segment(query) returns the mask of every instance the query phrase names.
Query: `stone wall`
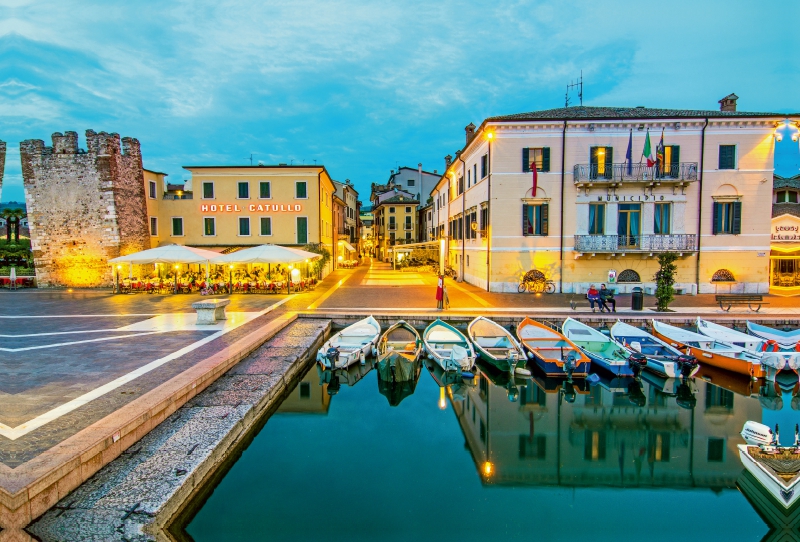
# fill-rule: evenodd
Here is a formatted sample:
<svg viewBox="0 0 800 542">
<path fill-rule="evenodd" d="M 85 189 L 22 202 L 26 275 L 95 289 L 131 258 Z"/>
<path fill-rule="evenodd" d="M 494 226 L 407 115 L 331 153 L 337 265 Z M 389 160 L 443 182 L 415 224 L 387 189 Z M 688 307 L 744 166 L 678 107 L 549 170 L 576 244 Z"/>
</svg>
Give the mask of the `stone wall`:
<svg viewBox="0 0 800 542">
<path fill-rule="evenodd" d="M 86 130 L 87 150 L 79 149 L 77 132 L 53 133 L 53 147 L 45 147 L 43 140 L 27 140 L 20 143 L 20 155 L 33 254 L 39 286 L 95 287 L 112 284 L 113 278 L 108 260 L 117 256 L 150 248 L 140 142 L 132 138 L 122 138 L 117 134 Z"/>
<path fill-rule="evenodd" d="M 0 140 L 0 196 L 2 193 L 2 189 L 4 173 L 4 169 L 6 154 L 6 143 Z"/>
</svg>

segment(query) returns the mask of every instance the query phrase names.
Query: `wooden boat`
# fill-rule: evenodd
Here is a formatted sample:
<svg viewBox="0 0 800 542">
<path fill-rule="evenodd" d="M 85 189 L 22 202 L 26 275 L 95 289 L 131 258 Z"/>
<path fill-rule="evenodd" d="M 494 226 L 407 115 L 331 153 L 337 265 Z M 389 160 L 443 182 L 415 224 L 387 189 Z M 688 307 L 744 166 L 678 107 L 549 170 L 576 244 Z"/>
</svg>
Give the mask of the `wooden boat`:
<svg viewBox="0 0 800 542">
<path fill-rule="evenodd" d="M 797 527 L 800 523 L 800 502 L 796 501 L 794 505 L 787 509 L 747 469 L 743 469 L 736 481 L 736 486 L 769 529 L 760 542 L 797 542 L 800 538 L 797 534 Z"/>
<path fill-rule="evenodd" d="M 512 334 L 503 327 L 495 322 L 479 315 L 469 324 L 467 330 L 469 338 L 472 342 L 476 351 L 481 358 L 503 371 L 519 374 L 525 376 L 530 376 L 530 371 L 526 368 L 527 362 L 527 357 L 522 347 L 514 338 Z"/>
<path fill-rule="evenodd" d="M 747 321 L 746 325 L 749 332 L 753 335 L 766 341 L 772 341 L 776 343 L 786 350 L 794 350 L 800 340 L 800 329 L 791 331 L 784 331 Z"/>
<path fill-rule="evenodd" d="M 527 317 L 517 326 L 517 335 L 524 348 L 530 352 L 531 356 L 542 371 L 548 376 L 586 377 L 589 372 L 591 361 L 581 349 L 556 329 Z"/>
<path fill-rule="evenodd" d="M 473 346 L 466 336 L 453 326 L 437 319 L 426 328 L 423 333 L 423 343 L 428 354 L 444 371 L 468 371 L 472 369 L 476 358 Z"/>
<path fill-rule="evenodd" d="M 414 327 L 402 320 L 401 320 L 391 326 L 383 333 L 378 342 L 377 365 L 379 376 L 385 382 L 403 382 L 412 380 L 419 365 L 418 361 L 423 349 L 422 341 L 419 334 Z"/>
<path fill-rule="evenodd" d="M 357 362 L 364 365 L 368 355 L 376 353 L 376 346 L 381 330 L 380 325 L 371 315 L 342 330 L 330 337 L 317 352 L 317 361 L 324 368 L 343 368 Z"/>
<path fill-rule="evenodd" d="M 667 378 L 676 378 L 693 376 L 699 370 L 699 365 L 695 362 L 681 358 L 682 352 L 643 330 L 619 321 L 612 326 L 610 333 L 611 338 L 631 350 L 645 356 L 647 363 L 644 369 L 648 371 Z"/>
<path fill-rule="evenodd" d="M 791 509 L 800 499 L 800 438 L 797 425 L 795 428 L 795 442 L 793 446 L 780 446 L 777 434 L 772 432 L 768 426 L 748 420 L 744 425 L 741 433 L 747 444 L 738 445 L 740 458 L 744 466 L 781 505 L 787 510 Z"/>
<path fill-rule="evenodd" d="M 613 375 L 620 376 L 635 376 L 629 362 L 631 351 L 602 333 L 572 318 L 568 317 L 564 322 L 562 329 L 563 334 L 576 345 L 580 347 L 590 359 L 593 367 L 601 369 Z"/>
<path fill-rule="evenodd" d="M 760 378 L 765 375 L 761 365 L 761 358 L 742 348 L 687 330 L 675 327 L 652 319 L 653 335 L 687 354 L 696 356 L 702 363 L 715 366 L 730 371 L 751 376 L 753 378 Z"/>
</svg>

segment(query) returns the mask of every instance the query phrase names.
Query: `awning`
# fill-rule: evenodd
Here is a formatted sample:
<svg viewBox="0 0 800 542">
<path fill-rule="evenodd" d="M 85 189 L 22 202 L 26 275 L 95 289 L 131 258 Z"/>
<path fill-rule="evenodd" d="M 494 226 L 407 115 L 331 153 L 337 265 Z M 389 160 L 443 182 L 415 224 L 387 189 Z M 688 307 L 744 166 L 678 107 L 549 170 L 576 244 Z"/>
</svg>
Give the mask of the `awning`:
<svg viewBox="0 0 800 542">
<path fill-rule="evenodd" d="M 214 264 L 246 264 L 250 263 L 285 264 L 298 262 L 320 258 L 319 254 L 293 248 L 270 244 L 266 244 L 237 251 L 215 257 L 211 262 Z"/>
<path fill-rule="evenodd" d="M 109 263 L 115 264 L 120 263 L 125 263 L 141 265 L 158 263 L 167 264 L 193 264 L 206 263 L 210 260 L 219 256 L 220 253 L 202 249 L 179 245 L 167 245 L 130 254 L 111 259 Z"/>
<path fill-rule="evenodd" d="M 343 241 L 342 243 L 345 249 L 349 251 L 350 252 L 356 252 L 356 249 L 346 241 Z"/>
</svg>

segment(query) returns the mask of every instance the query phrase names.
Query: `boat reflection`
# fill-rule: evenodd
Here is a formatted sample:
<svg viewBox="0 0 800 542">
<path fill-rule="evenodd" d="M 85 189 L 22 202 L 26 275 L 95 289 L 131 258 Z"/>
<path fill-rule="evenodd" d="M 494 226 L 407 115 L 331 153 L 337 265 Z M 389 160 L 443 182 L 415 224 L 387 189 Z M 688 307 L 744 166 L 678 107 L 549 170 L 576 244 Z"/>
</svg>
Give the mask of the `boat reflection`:
<svg viewBox="0 0 800 542">
<path fill-rule="evenodd" d="M 795 503 L 793 507 L 787 509 L 779 504 L 764 486 L 748 470 L 743 470 L 736 482 L 738 488 L 761 518 L 768 526 L 770 530 L 761 542 L 800 542 L 800 502 Z"/>
<path fill-rule="evenodd" d="M 337 368 L 337 369 L 323 368 L 319 363 L 316 366 L 320 386 L 326 386 L 326 391 L 329 396 L 335 395 L 340 391 L 341 385 L 344 385 L 352 387 L 362 380 L 374 367 L 374 359 L 367 359 L 364 365 L 358 364 L 353 364 L 345 368 Z"/>
<path fill-rule="evenodd" d="M 401 381 L 382 379 L 380 372 L 378 373 L 377 378 L 379 392 L 387 398 L 390 406 L 395 407 L 399 405 L 402 400 L 413 394 L 420 376 L 422 364 L 418 359 L 410 365 L 411 371 L 411 375 L 410 379 Z"/>
</svg>

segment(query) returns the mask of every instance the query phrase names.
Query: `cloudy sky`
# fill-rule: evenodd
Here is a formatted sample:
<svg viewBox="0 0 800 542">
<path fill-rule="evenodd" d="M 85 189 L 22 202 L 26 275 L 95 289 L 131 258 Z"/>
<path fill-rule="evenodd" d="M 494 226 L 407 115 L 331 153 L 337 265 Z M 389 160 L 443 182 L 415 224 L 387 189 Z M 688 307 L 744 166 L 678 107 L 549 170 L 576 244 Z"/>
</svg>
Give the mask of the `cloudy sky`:
<svg viewBox="0 0 800 542">
<path fill-rule="evenodd" d="M 489 116 L 564 106 L 565 85 L 584 71 L 584 104 L 717 109 L 717 100 L 731 92 L 738 93 L 740 110 L 787 112 L 800 110 L 800 63 L 791 24 L 800 19 L 800 1 L 676 0 L 664 4 L 609 0 L 499 1 L 396 1 L 364 0 L 231 2 L 223 0 L 109 2 L 0 0 L 0 138 L 9 143 L 2 200 L 22 200 L 18 145 L 25 138 L 48 139 L 54 131 L 112 131 L 141 140 L 146 168 L 168 172 L 172 181 L 187 177 L 181 166 L 189 164 L 249 164 L 251 159 L 265 162 L 324 163 L 336 180 L 352 179 L 365 197 L 370 182 L 383 182 L 398 164 L 442 170 L 444 156 L 463 145 L 463 126 Z M 797 144 L 785 138 L 777 150 L 777 171 L 794 175 L 800 167 Z"/>
</svg>

